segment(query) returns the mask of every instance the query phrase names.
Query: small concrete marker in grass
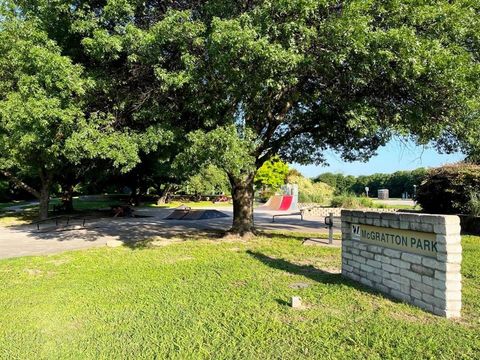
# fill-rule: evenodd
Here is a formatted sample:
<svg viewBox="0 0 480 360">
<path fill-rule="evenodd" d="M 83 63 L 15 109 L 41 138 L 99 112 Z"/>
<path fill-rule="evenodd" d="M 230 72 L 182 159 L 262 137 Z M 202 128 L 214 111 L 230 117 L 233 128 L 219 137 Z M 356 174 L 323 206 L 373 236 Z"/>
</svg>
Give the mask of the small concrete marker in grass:
<svg viewBox="0 0 480 360">
<path fill-rule="evenodd" d="M 291 301 L 291 307 L 295 309 L 302 309 L 303 307 L 301 300 L 302 299 L 298 296 L 292 296 Z"/>
</svg>

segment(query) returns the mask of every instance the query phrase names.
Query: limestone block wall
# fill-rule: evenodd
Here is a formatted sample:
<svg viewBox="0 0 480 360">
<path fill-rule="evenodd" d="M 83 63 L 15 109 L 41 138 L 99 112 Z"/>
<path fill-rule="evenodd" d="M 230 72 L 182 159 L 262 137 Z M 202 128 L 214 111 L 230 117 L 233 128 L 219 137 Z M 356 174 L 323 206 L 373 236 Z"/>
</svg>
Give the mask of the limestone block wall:
<svg viewBox="0 0 480 360">
<path fill-rule="evenodd" d="M 348 278 L 378 290 L 395 298 L 410 303 L 435 314 L 447 317 L 459 317 L 461 310 L 461 266 L 462 254 L 459 217 L 454 216 L 401 213 L 389 213 L 343 210 L 341 214 L 342 224 L 342 275 Z"/>
<path fill-rule="evenodd" d="M 341 215 L 342 208 L 327 207 L 323 207 L 313 204 L 303 203 L 299 203 L 299 207 L 304 213 L 304 217 L 327 217 L 331 212 L 336 217 L 340 217 Z M 393 212 L 398 211 L 395 209 L 382 209 L 362 209 L 365 211 Z"/>
</svg>

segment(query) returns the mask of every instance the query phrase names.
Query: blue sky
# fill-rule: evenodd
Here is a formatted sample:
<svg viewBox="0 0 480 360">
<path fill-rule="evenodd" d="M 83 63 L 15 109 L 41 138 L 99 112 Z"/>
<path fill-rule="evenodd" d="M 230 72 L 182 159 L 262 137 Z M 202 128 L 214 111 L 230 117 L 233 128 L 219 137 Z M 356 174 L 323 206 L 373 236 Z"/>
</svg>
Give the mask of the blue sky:
<svg viewBox="0 0 480 360">
<path fill-rule="evenodd" d="M 316 165 L 302 166 L 293 163 L 292 167 L 298 170 L 306 177 L 313 177 L 325 172 L 338 172 L 347 175 L 367 175 L 375 173 L 392 173 L 399 170 L 411 170 L 420 167 L 433 167 L 463 160 L 465 156 L 461 153 L 449 154 L 440 154 L 432 148 L 417 147 L 414 143 L 397 140 L 392 140 L 387 146 L 383 147 L 378 150 L 378 155 L 372 158 L 366 163 L 359 162 L 347 163 L 342 161 L 339 155 L 333 152 L 325 153 L 329 164 L 328 166 L 314 166 Z"/>
</svg>

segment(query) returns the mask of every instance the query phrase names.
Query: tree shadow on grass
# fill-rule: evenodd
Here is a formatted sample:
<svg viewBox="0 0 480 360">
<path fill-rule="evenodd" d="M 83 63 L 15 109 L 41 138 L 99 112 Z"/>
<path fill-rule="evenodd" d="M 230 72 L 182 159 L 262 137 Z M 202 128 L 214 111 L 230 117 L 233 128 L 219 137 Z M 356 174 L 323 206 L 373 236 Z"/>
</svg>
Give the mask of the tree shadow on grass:
<svg viewBox="0 0 480 360">
<path fill-rule="evenodd" d="M 216 241 L 221 240 L 225 233 L 225 231 L 212 229 L 213 230 L 198 230 L 175 232 L 169 232 L 163 233 L 160 238 L 148 238 L 144 240 L 123 241 L 125 246 L 133 250 L 138 250 L 149 249 L 159 245 L 152 245 L 156 242 L 162 242 L 166 245 L 173 243 L 178 243 L 188 241 L 194 241 L 207 240 Z"/>
<path fill-rule="evenodd" d="M 341 285 L 345 285 L 366 293 L 373 295 L 381 295 L 390 299 L 395 302 L 401 302 L 385 294 L 344 277 L 339 273 L 329 272 L 324 270 L 318 269 L 311 265 L 298 265 L 283 259 L 271 257 L 261 253 L 247 250 L 247 254 L 259 261 L 272 268 L 288 272 L 289 274 L 300 275 L 317 282 L 324 284 Z"/>
<path fill-rule="evenodd" d="M 344 283 L 344 279 L 340 273 L 329 272 L 324 270 L 318 269 L 311 265 L 298 265 L 283 259 L 270 257 L 262 253 L 249 250 L 247 250 L 247 254 L 259 261 L 272 268 L 284 271 L 296 275 L 301 275 L 317 282 L 332 284 Z"/>
<path fill-rule="evenodd" d="M 310 232 L 305 232 L 292 230 L 290 231 L 276 231 L 260 230 L 256 232 L 258 236 L 270 239 L 274 239 L 289 240 L 293 239 L 303 242 L 306 238 L 310 238 L 327 239 L 328 241 L 328 230 L 325 230 L 325 232 L 316 232 L 318 233 Z M 341 232 L 334 232 L 333 240 L 341 240 Z"/>
</svg>

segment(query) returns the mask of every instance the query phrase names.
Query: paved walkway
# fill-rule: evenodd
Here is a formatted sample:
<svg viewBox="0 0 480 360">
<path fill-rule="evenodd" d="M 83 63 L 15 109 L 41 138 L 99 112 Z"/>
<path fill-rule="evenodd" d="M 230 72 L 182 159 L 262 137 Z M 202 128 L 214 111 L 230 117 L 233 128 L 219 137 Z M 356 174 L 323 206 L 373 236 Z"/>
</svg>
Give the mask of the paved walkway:
<svg viewBox="0 0 480 360">
<path fill-rule="evenodd" d="M 37 205 L 40 203 L 37 201 L 31 201 L 22 204 L 9 206 L 10 207 L 5 207 L 3 210 L 6 212 L 21 212 L 25 210 L 25 208 L 32 207 Z"/>
<path fill-rule="evenodd" d="M 185 220 L 164 220 L 171 213 L 172 209 L 158 209 L 152 208 L 137 210 L 136 214 L 146 216 L 139 218 L 108 218 L 87 220 L 85 228 L 81 227 L 81 221 L 74 221 L 70 227 L 59 230 L 52 224 L 43 224 L 38 232 L 35 226 L 27 225 L 0 228 L 0 258 L 6 258 L 33 255 L 40 255 L 60 252 L 70 250 L 104 246 L 110 241 L 114 240 L 126 242 L 134 242 L 156 237 L 166 239 L 177 237 L 189 232 L 204 230 L 226 230 L 230 228 L 232 220 L 232 209 L 223 207 L 216 209 L 229 215 L 228 218 L 189 221 Z M 272 215 L 282 213 L 280 212 L 258 210 L 255 215 L 256 227 L 261 230 L 275 230 L 317 233 L 323 233 L 328 232 L 321 218 L 300 220 L 300 216 L 288 216 L 277 218 L 275 223 L 272 223 Z M 337 227 L 336 232 L 340 231 Z"/>
</svg>

